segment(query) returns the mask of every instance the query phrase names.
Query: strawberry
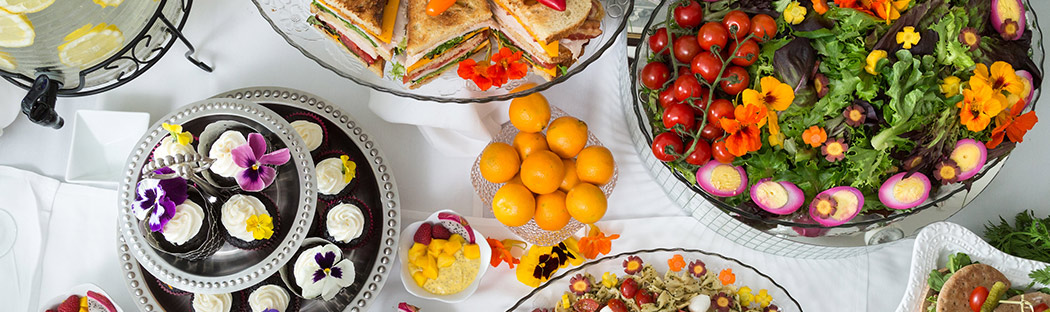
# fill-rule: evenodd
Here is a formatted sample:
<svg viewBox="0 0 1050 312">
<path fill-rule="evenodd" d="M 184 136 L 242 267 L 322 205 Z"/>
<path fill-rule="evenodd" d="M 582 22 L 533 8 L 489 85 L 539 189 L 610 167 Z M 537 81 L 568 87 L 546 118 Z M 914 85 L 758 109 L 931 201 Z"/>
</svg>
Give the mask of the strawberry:
<svg viewBox="0 0 1050 312">
<path fill-rule="evenodd" d="M 57 312 L 80 312 L 80 299 L 78 295 L 72 295 L 69 297 L 58 306 Z"/>
<path fill-rule="evenodd" d="M 430 222 L 425 222 L 419 227 L 415 233 L 413 238 L 415 243 L 419 243 L 425 245 L 429 245 L 431 241 L 432 237 L 432 226 Z"/>
<path fill-rule="evenodd" d="M 447 228 L 440 224 L 435 224 L 432 229 L 432 237 L 435 239 L 448 239 L 452 236 L 450 232 Z"/>
</svg>

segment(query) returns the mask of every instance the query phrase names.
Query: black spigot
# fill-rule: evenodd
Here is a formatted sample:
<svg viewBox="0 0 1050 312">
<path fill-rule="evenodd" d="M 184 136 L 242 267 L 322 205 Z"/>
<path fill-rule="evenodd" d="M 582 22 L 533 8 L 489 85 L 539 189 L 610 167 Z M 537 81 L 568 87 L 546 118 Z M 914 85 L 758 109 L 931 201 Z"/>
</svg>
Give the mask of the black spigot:
<svg viewBox="0 0 1050 312">
<path fill-rule="evenodd" d="M 55 109 L 58 91 L 61 86 L 61 82 L 50 79 L 47 75 L 39 75 L 34 82 L 26 97 L 22 101 L 22 112 L 34 123 L 56 129 L 60 129 L 64 124 L 63 118 L 59 116 Z"/>
</svg>

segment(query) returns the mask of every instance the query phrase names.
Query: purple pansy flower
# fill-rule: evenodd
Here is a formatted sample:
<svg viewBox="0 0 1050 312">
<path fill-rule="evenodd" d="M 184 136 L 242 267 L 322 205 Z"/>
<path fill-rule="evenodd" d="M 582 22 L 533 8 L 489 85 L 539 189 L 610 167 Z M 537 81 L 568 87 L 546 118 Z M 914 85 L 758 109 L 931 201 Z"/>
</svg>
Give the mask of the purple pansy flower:
<svg viewBox="0 0 1050 312">
<path fill-rule="evenodd" d="M 290 159 L 290 154 L 287 148 L 283 148 L 268 154 L 264 154 L 268 148 L 265 140 L 261 134 L 255 133 L 250 133 L 247 138 L 248 144 L 242 145 L 231 150 L 233 161 L 240 167 L 245 169 L 234 177 L 243 190 L 253 192 L 262 190 L 272 184 L 276 177 L 276 169 L 265 165 L 281 165 L 287 163 Z"/>
<path fill-rule="evenodd" d="M 144 220 L 148 217 L 149 230 L 153 232 L 159 232 L 175 214 L 177 206 L 186 201 L 187 197 L 187 181 L 180 177 L 166 179 L 142 179 L 137 185 L 136 199 L 132 209 L 138 220 Z M 172 169 L 165 167 L 153 172 L 157 174 L 166 174 L 175 173 Z"/>
<path fill-rule="evenodd" d="M 334 245 L 324 245 L 320 250 L 315 253 L 311 262 L 307 262 L 307 271 L 303 271 L 304 275 L 296 275 L 297 283 L 303 288 L 303 298 L 314 298 L 319 296 L 324 300 L 332 300 L 343 288 L 353 284 L 355 277 L 355 267 L 351 261 L 343 258 L 340 250 Z"/>
<path fill-rule="evenodd" d="M 280 312 L 279 310 L 271 308 L 268 308 L 262 311 L 263 312 Z"/>
</svg>

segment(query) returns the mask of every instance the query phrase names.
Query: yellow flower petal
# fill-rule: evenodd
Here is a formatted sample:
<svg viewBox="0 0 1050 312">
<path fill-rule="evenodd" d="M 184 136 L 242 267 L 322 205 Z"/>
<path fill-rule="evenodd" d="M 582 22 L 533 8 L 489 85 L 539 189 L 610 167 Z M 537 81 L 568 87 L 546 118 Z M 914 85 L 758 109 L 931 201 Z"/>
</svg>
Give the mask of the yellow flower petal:
<svg viewBox="0 0 1050 312">
<path fill-rule="evenodd" d="M 866 59 L 865 71 L 872 75 L 879 75 L 877 66 L 880 61 L 888 56 L 887 52 L 883 50 L 874 50 L 870 52 Z"/>
<path fill-rule="evenodd" d="M 960 90 L 961 79 L 955 76 L 950 76 L 945 78 L 940 86 L 940 90 L 945 97 L 951 97 L 960 94 L 959 88 Z"/>
<path fill-rule="evenodd" d="M 921 38 L 920 34 L 915 32 L 915 28 L 912 26 L 906 26 L 901 31 L 896 34 L 896 40 L 898 44 L 902 44 L 903 49 L 911 49 L 913 45 L 917 45 Z"/>
<path fill-rule="evenodd" d="M 807 10 L 805 7 L 801 6 L 798 1 L 793 1 L 787 6 L 783 12 L 784 19 L 789 23 L 796 25 L 804 21 Z"/>
</svg>

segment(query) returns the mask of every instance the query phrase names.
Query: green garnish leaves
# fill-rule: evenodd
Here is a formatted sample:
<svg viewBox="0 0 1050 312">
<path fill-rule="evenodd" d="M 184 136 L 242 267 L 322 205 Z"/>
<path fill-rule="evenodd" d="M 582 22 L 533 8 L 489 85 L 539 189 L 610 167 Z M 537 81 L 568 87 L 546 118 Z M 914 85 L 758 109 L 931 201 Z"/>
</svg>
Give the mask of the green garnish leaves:
<svg viewBox="0 0 1050 312">
<path fill-rule="evenodd" d="M 947 266 L 950 272 L 954 273 L 964 267 L 973 263 L 968 255 L 964 253 L 957 253 L 950 256 Z"/>
<path fill-rule="evenodd" d="M 1034 282 L 1039 283 L 1045 285 L 1050 285 L 1050 265 L 1048 267 L 1030 272 L 1028 276 L 1033 279 Z"/>
<path fill-rule="evenodd" d="M 1044 262 L 1050 262 L 1050 217 L 1041 219 L 1036 217 L 1032 211 L 1024 211 L 1016 215 L 1012 227 L 1002 216 L 998 225 L 989 222 L 985 227 L 985 239 L 993 246 L 1006 253 L 1023 258 Z"/>
<path fill-rule="evenodd" d="M 401 79 L 406 73 L 406 68 L 401 64 L 397 62 L 393 62 L 391 71 L 391 75 L 396 79 Z"/>
<path fill-rule="evenodd" d="M 928 281 L 929 287 L 935 291 L 940 291 L 944 284 L 952 275 L 963 267 L 974 263 L 966 253 L 957 253 L 949 256 L 949 259 L 946 267 L 949 272 L 942 273 L 938 270 L 932 270 L 929 276 Z"/>
<path fill-rule="evenodd" d="M 943 285 L 953 273 L 949 272 L 943 274 L 936 270 L 932 270 L 928 279 L 928 284 L 931 289 L 939 292 L 943 286 Z"/>
</svg>

